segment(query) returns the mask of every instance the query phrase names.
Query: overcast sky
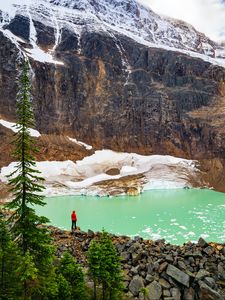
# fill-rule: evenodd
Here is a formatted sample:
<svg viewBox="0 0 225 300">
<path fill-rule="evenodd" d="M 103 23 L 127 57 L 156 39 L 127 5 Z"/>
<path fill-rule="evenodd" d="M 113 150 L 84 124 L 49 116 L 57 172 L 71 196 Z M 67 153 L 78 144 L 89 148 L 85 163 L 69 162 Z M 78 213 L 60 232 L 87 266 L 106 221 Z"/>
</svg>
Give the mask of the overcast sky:
<svg viewBox="0 0 225 300">
<path fill-rule="evenodd" d="M 207 36 L 216 41 L 225 40 L 225 0 L 138 0 L 147 5 L 151 8 L 157 13 L 158 13 L 186 21 L 194 26 L 198 30 L 206 34 Z"/>
</svg>

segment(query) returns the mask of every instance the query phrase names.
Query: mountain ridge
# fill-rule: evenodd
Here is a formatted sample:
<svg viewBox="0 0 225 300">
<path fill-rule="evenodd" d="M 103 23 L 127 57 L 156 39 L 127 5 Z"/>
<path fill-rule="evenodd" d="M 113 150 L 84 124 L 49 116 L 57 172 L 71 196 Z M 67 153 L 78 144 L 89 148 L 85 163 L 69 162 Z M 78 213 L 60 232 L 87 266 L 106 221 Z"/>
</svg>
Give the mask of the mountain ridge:
<svg viewBox="0 0 225 300">
<path fill-rule="evenodd" d="M 169 18 L 164 18 L 154 13 L 151 9 L 146 7 L 134 0 L 128 0 L 124 1 L 116 0 L 101 0 L 97 1 L 93 0 L 88 1 L 84 0 L 75 1 L 71 0 L 37 0 L 29 5 L 15 5 L 13 11 L 4 12 L 2 9 L 1 25 L 0 28 L 4 33 L 4 29 L 9 29 L 14 35 L 29 41 L 33 48 L 39 44 L 38 35 L 38 26 L 37 22 L 44 24 L 53 30 L 55 40 L 54 45 L 50 44 L 43 50 L 52 53 L 56 50 L 58 44 L 62 38 L 63 28 L 66 28 L 75 34 L 79 44 L 80 36 L 84 28 L 90 31 L 101 32 L 107 35 L 121 34 L 130 38 L 141 44 L 151 47 L 157 47 L 169 50 L 182 52 L 191 55 L 197 56 L 212 63 L 225 66 L 225 48 L 217 43 L 212 41 L 203 34 L 195 30 L 193 26 L 182 21 Z M 13 25 L 16 21 L 17 13 L 19 9 L 19 15 L 29 20 L 27 26 L 30 26 L 29 35 L 27 29 L 25 34 L 18 35 L 18 32 Z M 30 55 L 34 58 L 38 58 L 31 51 Z M 216 58 L 217 60 L 211 59 Z"/>
</svg>

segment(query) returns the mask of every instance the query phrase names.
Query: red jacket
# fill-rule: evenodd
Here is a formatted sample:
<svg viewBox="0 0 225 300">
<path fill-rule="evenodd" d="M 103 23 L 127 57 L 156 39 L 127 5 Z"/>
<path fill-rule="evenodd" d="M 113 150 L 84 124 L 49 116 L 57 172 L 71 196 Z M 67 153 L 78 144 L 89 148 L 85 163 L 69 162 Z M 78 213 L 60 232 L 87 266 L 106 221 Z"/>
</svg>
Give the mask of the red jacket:
<svg viewBox="0 0 225 300">
<path fill-rule="evenodd" d="M 71 215 L 71 219 L 72 221 L 76 221 L 77 220 L 76 213 L 72 213 Z"/>
</svg>

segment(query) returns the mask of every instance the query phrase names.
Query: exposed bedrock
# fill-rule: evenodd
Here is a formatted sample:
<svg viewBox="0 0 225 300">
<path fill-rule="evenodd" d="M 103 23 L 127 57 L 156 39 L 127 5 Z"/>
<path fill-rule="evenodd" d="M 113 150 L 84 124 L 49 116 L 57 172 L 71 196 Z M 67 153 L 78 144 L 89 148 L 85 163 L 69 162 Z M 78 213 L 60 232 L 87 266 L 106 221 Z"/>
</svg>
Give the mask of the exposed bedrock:
<svg viewBox="0 0 225 300">
<path fill-rule="evenodd" d="M 219 159 L 223 164 L 225 157 L 225 94 L 225 69 L 194 57 L 177 52 L 156 48 L 149 48 L 121 35 L 100 33 L 92 31 L 84 31 L 80 37 L 65 27 L 61 32 L 59 43 L 54 48 L 55 59 L 65 64 L 44 63 L 30 58 L 33 74 L 32 80 L 33 86 L 33 98 L 37 128 L 42 133 L 52 133 L 69 135 L 94 146 L 94 148 L 110 148 L 117 151 L 136 152 L 142 154 L 167 154 L 194 159 Z M 18 75 L 19 51 L 18 47 L 0 31 L 0 95 L 1 117 L 11 120 L 15 119 L 16 76 Z M 39 46 L 46 50 L 47 45 L 52 49 L 55 38 L 51 37 L 53 30 L 49 27 L 44 28 L 40 22 L 35 22 Z M 20 48 L 24 51 L 23 46 L 28 44 L 21 44 Z"/>
</svg>

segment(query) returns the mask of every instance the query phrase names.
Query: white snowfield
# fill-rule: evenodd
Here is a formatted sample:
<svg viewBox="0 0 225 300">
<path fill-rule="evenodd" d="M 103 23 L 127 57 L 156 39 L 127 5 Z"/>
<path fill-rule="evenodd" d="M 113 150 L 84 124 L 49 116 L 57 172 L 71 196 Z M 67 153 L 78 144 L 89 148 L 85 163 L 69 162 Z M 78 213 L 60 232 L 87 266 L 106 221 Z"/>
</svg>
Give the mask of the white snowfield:
<svg viewBox="0 0 225 300">
<path fill-rule="evenodd" d="M 0 120 L 0 124 L 5 127 L 13 131 L 14 132 L 18 132 L 18 128 L 14 126 L 16 126 L 16 123 L 11 122 L 1 119 Z M 34 137 L 38 137 L 42 135 L 37 131 L 37 130 L 29 128 L 30 129 L 28 129 L 31 136 Z"/>
<path fill-rule="evenodd" d="M 120 41 L 118 36 L 124 35 L 145 46 L 160 48 L 172 51 L 177 51 L 225 67 L 225 47 L 209 39 L 203 34 L 199 32 L 192 26 L 182 21 L 166 18 L 155 13 L 149 8 L 144 6 L 137 0 L 100 0 L 96 1 L 82 0 L 37 0 L 33 1 L 29 0 L 10 0 L 8 6 L 4 1 L 0 1 L 0 30 L 14 43 L 21 49 L 19 45 L 20 39 L 3 28 L 3 26 L 7 24 L 14 18 L 17 13 L 21 14 L 29 18 L 30 22 L 30 39 L 31 49 L 27 48 L 26 53 L 34 59 L 43 62 L 58 64 L 64 64 L 53 57 L 54 53 L 61 40 L 62 28 L 67 29 L 76 35 L 78 39 L 78 46 L 80 49 L 80 42 L 82 34 L 86 31 L 102 33 L 113 37 L 124 67 L 129 71 L 129 66 L 126 60 L 126 54 Z M 54 28 L 55 42 L 52 48 L 45 52 L 37 45 L 36 30 L 34 25 L 34 21 L 38 21 L 47 26 Z"/>
<path fill-rule="evenodd" d="M 49 196 L 55 195 L 70 194 L 99 195 L 107 195 L 107 191 L 103 191 L 95 184 L 103 180 L 118 179 L 128 175 L 143 174 L 146 178 L 145 183 L 136 187 L 140 190 L 159 189 L 171 189 L 191 187 L 189 180 L 191 176 L 195 176 L 198 171 L 195 165 L 195 161 L 170 156 L 154 155 L 145 156 L 132 153 L 120 153 L 109 150 L 97 150 L 94 154 L 83 159 L 75 163 L 71 161 L 55 161 L 37 162 L 37 168 L 41 173 L 40 175 L 45 178 L 46 189 L 44 193 Z M 9 166 L 1 168 L 0 180 L 6 182 L 8 177 L 5 177 L 13 171 L 17 163 L 13 162 Z M 112 168 L 118 168 L 120 174 L 113 176 L 105 173 Z"/>
</svg>

